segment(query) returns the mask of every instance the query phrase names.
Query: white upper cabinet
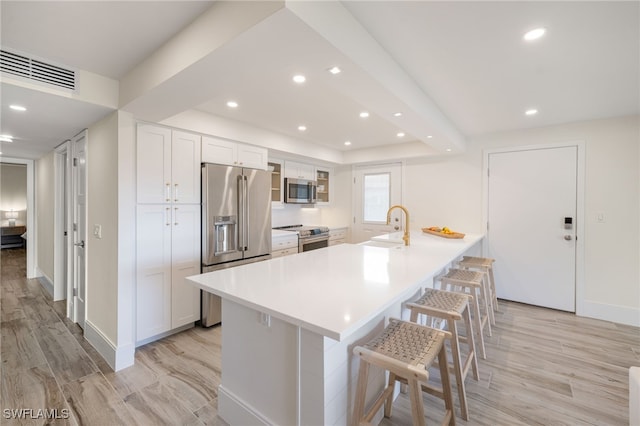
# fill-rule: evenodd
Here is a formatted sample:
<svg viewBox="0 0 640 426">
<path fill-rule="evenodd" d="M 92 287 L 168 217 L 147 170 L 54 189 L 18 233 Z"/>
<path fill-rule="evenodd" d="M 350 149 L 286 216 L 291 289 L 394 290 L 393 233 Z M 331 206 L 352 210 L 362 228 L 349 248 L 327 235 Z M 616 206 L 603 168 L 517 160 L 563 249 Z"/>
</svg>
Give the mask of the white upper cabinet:
<svg viewBox="0 0 640 426">
<path fill-rule="evenodd" d="M 153 203 L 170 203 L 191 204 L 200 202 L 200 161 L 201 146 L 200 136 L 153 125 L 139 124 L 137 128 L 137 202 L 146 204 Z"/>
<path fill-rule="evenodd" d="M 267 170 L 268 152 L 266 148 L 258 147 L 212 137 L 204 136 L 202 139 L 202 162 L 209 163 L 222 164 L 256 169 Z"/>
<path fill-rule="evenodd" d="M 285 178 L 295 178 L 312 180 L 316 180 L 315 172 L 315 168 L 313 165 L 295 162 L 293 161 L 285 161 Z"/>
</svg>

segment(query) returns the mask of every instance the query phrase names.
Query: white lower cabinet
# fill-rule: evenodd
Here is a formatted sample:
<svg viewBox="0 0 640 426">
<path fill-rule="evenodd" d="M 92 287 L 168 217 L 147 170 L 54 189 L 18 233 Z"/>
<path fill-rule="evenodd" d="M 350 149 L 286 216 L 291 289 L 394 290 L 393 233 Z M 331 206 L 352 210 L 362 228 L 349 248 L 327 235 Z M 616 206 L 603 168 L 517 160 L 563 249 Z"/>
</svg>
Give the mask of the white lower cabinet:
<svg viewBox="0 0 640 426">
<path fill-rule="evenodd" d="M 136 341 L 140 342 L 184 325 L 195 322 L 199 319 L 199 290 L 185 282 L 184 277 L 200 273 L 200 205 L 178 205 L 165 204 L 161 205 L 137 205 L 136 256 L 136 269 L 137 286 L 136 295 Z"/>
<path fill-rule="evenodd" d="M 289 232 L 283 235 L 272 235 L 272 258 L 275 258 L 289 255 L 298 253 L 298 236 L 294 233 Z"/>
<path fill-rule="evenodd" d="M 347 237 L 348 228 L 332 228 L 329 232 L 329 238 L 328 245 L 331 246 L 346 243 Z"/>
</svg>

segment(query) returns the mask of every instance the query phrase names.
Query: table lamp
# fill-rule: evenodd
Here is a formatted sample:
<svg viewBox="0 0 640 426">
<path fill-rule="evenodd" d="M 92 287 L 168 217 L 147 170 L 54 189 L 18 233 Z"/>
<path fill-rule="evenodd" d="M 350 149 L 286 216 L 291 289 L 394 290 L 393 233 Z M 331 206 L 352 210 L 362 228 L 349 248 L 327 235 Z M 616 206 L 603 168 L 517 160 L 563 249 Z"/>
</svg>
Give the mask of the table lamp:
<svg viewBox="0 0 640 426">
<path fill-rule="evenodd" d="M 18 216 L 18 212 L 16 211 L 10 210 L 12 211 L 7 211 L 5 212 L 5 216 L 8 220 L 9 227 L 10 226 L 15 226 L 16 220 L 16 219 Z"/>
</svg>

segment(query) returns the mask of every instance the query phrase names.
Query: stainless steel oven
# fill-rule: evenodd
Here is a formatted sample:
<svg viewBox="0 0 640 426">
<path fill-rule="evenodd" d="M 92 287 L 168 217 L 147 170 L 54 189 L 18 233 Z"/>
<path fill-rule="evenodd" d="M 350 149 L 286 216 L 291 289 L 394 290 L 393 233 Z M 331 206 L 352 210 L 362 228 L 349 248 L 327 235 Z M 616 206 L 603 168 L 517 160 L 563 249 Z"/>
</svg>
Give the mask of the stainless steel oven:
<svg viewBox="0 0 640 426">
<path fill-rule="evenodd" d="M 321 248 L 328 247 L 328 241 L 329 237 L 328 232 L 315 235 L 311 235 L 304 237 L 299 234 L 299 252 L 308 251 Z"/>
</svg>

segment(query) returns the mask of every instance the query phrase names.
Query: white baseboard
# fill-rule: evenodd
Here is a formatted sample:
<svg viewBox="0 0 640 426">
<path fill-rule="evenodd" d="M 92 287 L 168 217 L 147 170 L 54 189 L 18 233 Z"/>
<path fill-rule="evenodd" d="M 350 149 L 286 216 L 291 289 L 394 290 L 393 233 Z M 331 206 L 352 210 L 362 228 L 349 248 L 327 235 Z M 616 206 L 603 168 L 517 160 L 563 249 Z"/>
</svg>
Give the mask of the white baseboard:
<svg viewBox="0 0 640 426">
<path fill-rule="evenodd" d="M 228 390 L 221 384 L 218 388 L 218 414 L 226 423 L 233 425 L 270 425 L 275 423 L 270 421 L 260 414 L 254 409 L 234 394 Z"/>
<path fill-rule="evenodd" d="M 88 320 L 85 321 L 84 337 L 98 352 L 105 360 L 114 371 L 118 371 L 134 364 L 135 350 L 135 346 L 131 344 L 124 345 L 120 347 L 116 347 L 101 331 Z"/>
<path fill-rule="evenodd" d="M 54 287 L 53 283 L 50 278 L 45 275 L 37 266 L 36 269 L 36 277 L 37 279 L 43 287 L 52 298 L 54 297 Z"/>
<path fill-rule="evenodd" d="M 581 303 L 581 309 L 578 310 L 577 315 L 587 317 L 633 326 L 640 327 L 640 308 L 609 304 L 608 304 L 586 300 Z"/>
</svg>

